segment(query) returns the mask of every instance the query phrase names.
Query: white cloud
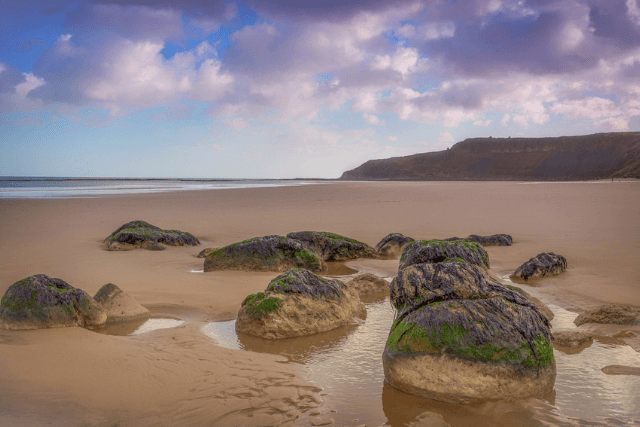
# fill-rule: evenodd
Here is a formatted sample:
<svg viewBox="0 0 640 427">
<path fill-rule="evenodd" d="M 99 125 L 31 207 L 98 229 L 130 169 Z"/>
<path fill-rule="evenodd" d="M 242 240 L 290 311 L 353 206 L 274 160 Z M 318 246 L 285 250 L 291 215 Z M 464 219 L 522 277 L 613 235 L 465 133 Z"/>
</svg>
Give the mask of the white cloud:
<svg viewBox="0 0 640 427">
<path fill-rule="evenodd" d="M 368 123 L 372 125 L 380 125 L 385 124 L 384 120 L 381 120 L 376 116 L 372 114 L 363 113 L 363 119 Z"/>
<path fill-rule="evenodd" d="M 490 119 L 484 121 L 480 120 L 477 120 L 473 122 L 473 125 L 476 126 L 485 127 L 489 126 L 492 122 L 492 120 L 488 120 Z"/>
<path fill-rule="evenodd" d="M 390 142 L 395 142 L 399 139 L 395 136 L 390 136 L 386 139 Z"/>
<path fill-rule="evenodd" d="M 503 126 L 507 126 L 509 121 L 510 121 L 511 117 L 511 115 L 507 113 L 508 114 L 504 114 L 503 119 L 502 117 L 501 123 Z"/>
<path fill-rule="evenodd" d="M 453 137 L 451 133 L 447 132 L 442 132 L 444 133 L 441 133 L 438 139 L 438 142 L 447 144 L 455 142 L 455 138 Z"/>
</svg>

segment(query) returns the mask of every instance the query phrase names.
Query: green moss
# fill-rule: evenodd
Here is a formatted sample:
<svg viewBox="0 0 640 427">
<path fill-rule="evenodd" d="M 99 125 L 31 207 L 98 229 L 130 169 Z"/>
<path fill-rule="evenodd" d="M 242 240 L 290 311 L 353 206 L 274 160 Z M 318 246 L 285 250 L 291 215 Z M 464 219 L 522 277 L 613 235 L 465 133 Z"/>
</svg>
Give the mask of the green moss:
<svg viewBox="0 0 640 427">
<path fill-rule="evenodd" d="M 537 356 L 537 358 L 531 354 L 528 355 L 525 361 L 526 365 L 532 368 L 537 368 L 539 363 L 539 367 L 545 367 L 553 363 L 554 359 L 553 348 L 551 344 L 542 336 L 537 336 L 534 340 L 535 345 L 534 346 Z"/>
<path fill-rule="evenodd" d="M 280 299 L 275 297 L 270 297 L 261 292 L 260 293 L 247 296 L 247 297 L 243 303 L 243 305 L 248 314 L 255 318 L 262 318 L 263 315 L 269 312 L 277 310 L 284 302 Z"/>
<path fill-rule="evenodd" d="M 294 255 L 301 264 L 306 266 L 310 265 L 319 264 L 320 259 L 319 259 L 318 255 L 311 251 L 306 249 L 303 249 L 299 251 L 295 251 Z"/>
<path fill-rule="evenodd" d="M 64 289 L 58 288 L 54 286 L 47 286 L 46 288 L 54 291 L 58 293 L 63 294 L 69 291 L 68 289 Z"/>
<path fill-rule="evenodd" d="M 466 263 L 462 258 L 458 257 L 450 257 L 452 258 L 448 258 L 443 262 L 453 262 L 462 264 L 466 264 Z"/>
</svg>

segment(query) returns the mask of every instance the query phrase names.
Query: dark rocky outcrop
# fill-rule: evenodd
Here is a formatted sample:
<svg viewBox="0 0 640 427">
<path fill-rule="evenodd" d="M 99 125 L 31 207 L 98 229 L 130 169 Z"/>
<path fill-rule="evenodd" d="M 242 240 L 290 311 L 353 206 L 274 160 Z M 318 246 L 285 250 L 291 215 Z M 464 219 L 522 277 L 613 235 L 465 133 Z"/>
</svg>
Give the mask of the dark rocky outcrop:
<svg viewBox="0 0 640 427">
<path fill-rule="evenodd" d="M 356 294 L 350 291 L 344 283 L 338 280 L 331 280 L 320 277 L 305 269 L 291 269 L 271 281 L 264 292 L 247 296 L 238 314 L 236 329 L 240 332 L 268 339 L 279 339 L 313 334 L 330 330 L 351 323 L 355 317 L 363 318 L 366 314 L 364 306 Z"/>
<path fill-rule="evenodd" d="M 455 237 L 444 239 L 444 241 L 469 240 L 479 243 L 484 246 L 512 246 L 513 242 L 512 236 L 505 234 L 498 234 L 487 236 L 481 236 L 473 234 L 463 239 Z"/>
<path fill-rule="evenodd" d="M 352 170 L 344 172 L 340 179 L 345 180 L 548 180 L 574 180 L 624 178 L 640 178 L 640 132 L 621 132 L 576 136 L 568 136 L 548 138 L 472 138 L 457 143 L 447 150 L 379 160 L 371 160 Z"/>
<path fill-rule="evenodd" d="M 531 295 L 522 289 L 518 287 L 510 285 L 505 285 L 510 289 L 521 294 L 535 305 L 546 318 L 550 321 L 554 319 L 554 314 L 552 310 L 544 303 L 539 299 Z"/>
<path fill-rule="evenodd" d="M 125 224 L 120 227 L 104 240 L 109 250 L 129 250 L 139 248 L 143 248 L 151 250 L 163 250 L 166 248 L 160 244 L 175 246 L 189 245 L 194 246 L 200 244 L 199 240 L 190 233 L 174 230 L 163 230 L 144 221 L 136 220 Z"/>
<path fill-rule="evenodd" d="M 114 284 L 110 283 L 103 286 L 94 296 L 94 300 L 102 306 L 106 312 L 107 316 L 107 324 L 135 321 L 148 319 L 151 316 L 149 310 L 142 306 L 132 297 L 123 291 Z"/>
<path fill-rule="evenodd" d="M 399 233 L 391 233 L 384 237 L 375 247 L 375 251 L 380 255 L 386 257 L 393 257 L 401 253 L 405 246 L 415 240 L 411 237 L 405 236 Z"/>
<path fill-rule="evenodd" d="M 390 284 L 385 280 L 371 273 L 364 273 L 356 276 L 350 281 L 347 283 L 347 287 L 357 292 L 360 296 L 378 293 L 389 293 Z"/>
<path fill-rule="evenodd" d="M 560 346 L 574 348 L 593 340 L 594 334 L 588 331 L 576 330 L 567 330 L 563 331 L 558 331 L 553 333 L 554 344 Z"/>
<path fill-rule="evenodd" d="M 35 329 L 74 326 L 79 326 L 92 328 L 103 326 L 107 319 L 106 312 L 94 299 L 81 289 L 77 289 L 60 279 L 50 277 L 43 274 L 38 274 L 26 278 L 15 283 L 8 288 L 0 303 L 0 327 L 7 329 Z"/>
<path fill-rule="evenodd" d="M 550 275 L 557 275 L 565 271 L 567 267 L 567 261 L 565 257 L 561 255 L 557 255 L 551 251 L 547 253 L 541 253 L 530 259 L 515 270 L 515 272 L 509 277 L 514 281 L 522 281 L 533 280 Z"/>
<path fill-rule="evenodd" d="M 556 373 L 548 321 L 535 305 L 518 293 L 492 279 L 483 268 L 462 262 L 446 262 L 414 264 L 401 270 L 391 286 L 391 301 L 398 311 L 385 347 L 383 362 L 386 380 L 395 387 L 410 393 L 444 401 L 466 403 L 487 399 L 520 398 L 545 395 L 553 389 Z"/>
<path fill-rule="evenodd" d="M 484 268 L 489 268 L 489 258 L 487 253 L 482 246 L 475 242 L 467 240 L 444 241 L 440 240 L 419 240 L 411 243 L 406 246 L 403 251 L 400 260 L 399 269 L 401 270 L 411 265 L 421 263 L 435 263 L 444 262 L 448 260 L 467 263 L 480 266 Z"/>
<path fill-rule="evenodd" d="M 208 254 L 204 262 L 204 272 L 229 269 L 240 270 L 271 271 L 282 272 L 292 268 L 304 268 L 316 272 L 326 272 L 328 267 L 321 257 L 302 242 L 282 236 L 272 235 L 271 236 L 257 237 L 223 247 Z"/>
<path fill-rule="evenodd" d="M 342 261 L 360 258 L 377 258 L 375 250 L 365 243 L 338 234 L 327 232 L 305 231 L 301 232 L 295 232 L 287 234 L 288 238 L 300 241 L 318 254 L 326 261 Z"/>
<path fill-rule="evenodd" d="M 584 312 L 577 316 L 574 322 L 577 326 L 587 323 L 608 324 L 631 325 L 640 325 L 640 308 L 620 305 L 616 304 L 608 304 Z"/>
</svg>

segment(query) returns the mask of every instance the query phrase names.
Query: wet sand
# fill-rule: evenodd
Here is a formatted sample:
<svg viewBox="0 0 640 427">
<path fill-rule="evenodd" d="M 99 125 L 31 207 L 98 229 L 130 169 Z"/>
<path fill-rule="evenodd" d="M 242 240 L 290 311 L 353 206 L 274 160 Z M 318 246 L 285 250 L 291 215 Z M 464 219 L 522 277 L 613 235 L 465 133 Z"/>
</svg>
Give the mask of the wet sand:
<svg viewBox="0 0 640 427">
<path fill-rule="evenodd" d="M 566 256 L 569 266 L 567 273 L 539 281 L 533 289 L 540 298 L 576 313 L 609 302 L 640 306 L 640 181 L 590 183 L 470 183 L 448 182 L 402 183 L 336 183 L 299 187 L 198 191 L 85 199 L 0 201 L 0 293 L 23 277 L 39 273 L 60 278 L 93 295 L 104 283 L 113 282 L 151 310 L 153 316 L 186 320 L 180 326 L 132 336 L 105 335 L 78 328 L 16 332 L 0 330 L 0 419 L 2 425 L 159 425 L 306 425 L 319 421 L 314 410 L 342 425 L 347 421 L 329 411 L 319 388 L 297 363 L 286 363 L 283 356 L 222 348 L 201 331 L 208 322 L 234 319 L 245 295 L 263 290 L 276 273 L 221 272 L 201 273 L 203 260 L 195 257 L 203 247 L 218 247 L 255 236 L 306 230 L 333 231 L 374 245 L 387 234 L 396 231 L 415 238 L 443 238 L 473 234 L 509 233 L 515 238 L 513 247 L 488 247 L 493 273 L 504 277 L 529 258 L 547 250 Z M 202 246 L 171 248 L 164 251 L 106 252 L 101 241 L 121 224 L 139 218 L 161 227 L 189 231 L 202 240 Z M 398 261 L 357 260 L 347 264 L 350 268 L 393 277 Z M 393 421 L 403 409 L 383 389 L 381 405 L 390 425 L 403 425 Z M 449 408 L 441 411 L 450 425 L 466 425 Z M 539 400 L 519 408 L 549 405 Z M 518 414 L 526 418 L 535 413 L 523 408 Z M 491 403 L 494 413 L 501 404 Z"/>
</svg>

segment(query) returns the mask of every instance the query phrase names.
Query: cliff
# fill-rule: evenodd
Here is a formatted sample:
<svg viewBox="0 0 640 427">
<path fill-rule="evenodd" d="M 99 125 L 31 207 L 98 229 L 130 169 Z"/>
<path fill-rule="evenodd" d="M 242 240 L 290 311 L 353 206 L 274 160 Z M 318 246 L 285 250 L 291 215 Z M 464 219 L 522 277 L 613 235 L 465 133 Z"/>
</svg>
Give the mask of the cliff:
<svg viewBox="0 0 640 427">
<path fill-rule="evenodd" d="M 379 160 L 372 160 L 342 174 L 340 180 L 578 180 L 632 177 L 640 179 L 640 132 L 625 132 L 621 133 L 605 133 L 581 136 L 571 136 L 540 138 L 471 138 L 457 143 L 447 150 Z"/>
</svg>

